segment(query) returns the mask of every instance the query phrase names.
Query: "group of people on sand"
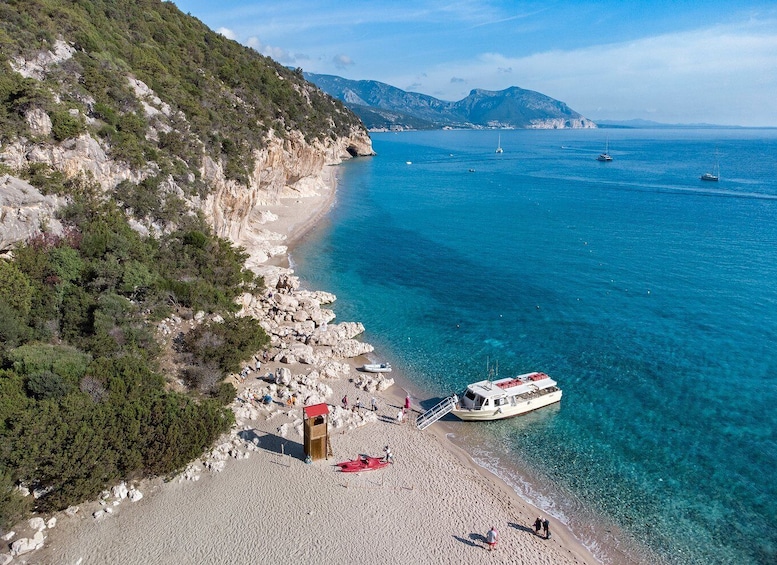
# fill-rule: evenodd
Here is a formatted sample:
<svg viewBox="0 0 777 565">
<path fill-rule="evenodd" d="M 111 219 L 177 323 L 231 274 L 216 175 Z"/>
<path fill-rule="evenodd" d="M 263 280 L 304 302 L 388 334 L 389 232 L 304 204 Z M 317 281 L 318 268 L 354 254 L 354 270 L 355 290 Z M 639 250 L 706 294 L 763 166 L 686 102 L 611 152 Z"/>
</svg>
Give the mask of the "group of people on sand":
<svg viewBox="0 0 777 565">
<path fill-rule="evenodd" d="M 538 516 L 534 523 L 535 533 L 539 537 L 541 529 L 544 533 L 545 540 L 550 538 L 549 520 L 546 517 L 544 520 Z"/>
<path fill-rule="evenodd" d="M 544 520 L 538 516 L 534 523 L 535 534 L 540 537 L 541 531 L 544 532 L 544 539 L 550 539 L 550 526 L 549 521 L 546 517 Z M 499 534 L 494 525 L 488 531 L 486 535 L 486 541 L 489 551 L 495 549 L 499 539 Z"/>
<path fill-rule="evenodd" d="M 399 411 L 396 418 L 398 424 L 402 424 L 406 417 L 407 412 L 410 410 L 411 402 L 410 396 L 407 395 L 404 402 L 404 406 Z M 364 407 L 358 396 L 351 408 L 354 412 L 361 412 Z M 378 412 L 378 406 L 376 398 L 372 397 L 370 401 L 370 410 L 374 412 Z M 341 405 L 344 410 L 348 410 L 349 406 L 349 402 L 347 394 L 341 398 Z"/>
</svg>

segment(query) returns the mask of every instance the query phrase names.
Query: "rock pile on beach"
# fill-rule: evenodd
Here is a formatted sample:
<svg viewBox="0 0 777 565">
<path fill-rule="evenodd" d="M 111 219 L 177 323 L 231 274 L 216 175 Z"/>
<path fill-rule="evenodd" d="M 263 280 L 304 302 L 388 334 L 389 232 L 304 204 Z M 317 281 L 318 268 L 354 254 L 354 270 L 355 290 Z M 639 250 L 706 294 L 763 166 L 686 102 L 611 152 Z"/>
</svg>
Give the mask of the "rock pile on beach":
<svg viewBox="0 0 777 565">
<path fill-rule="evenodd" d="M 23 532 L 8 531 L 1 539 L 9 543 L 10 553 L 0 553 L 0 565 L 8 565 L 17 557 L 42 549 L 46 540 L 48 531 L 54 529 L 57 523 L 57 517 L 44 518 L 37 516 L 28 520 Z M 110 491 L 103 491 L 99 501 L 99 507 L 92 513 L 92 517 L 98 520 L 114 512 L 114 508 L 118 506 L 125 500 L 136 502 L 143 498 L 143 494 L 137 487 L 121 482 L 113 487 Z M 80 507 L 72 506 L 64 511 L 65 516 L 72 518 L 80 512 Z"/>
<path fill-rule="evenodd" d="M 332 359 L 343 359 L 356 357 L 374 351 L 373 345 L 353 339 L 364 331 L 364 326 L 358 322 L 345 322 L 338 324 L 329 324 L 336 317 L 332 310 L 323 307 L 335 301 L 336 297 L 329 292 L 301 290 L 299 279 L 288 270 L 275 270 L 264 275 L 268 290 L 264 293 L 256 295 L 247 293 L 243 295 L 241 315 L 256 317 L 270 337 L 273 351 L 272 360 L 288 364 L 300 363 L 319 367 L 326 364 Z"/>
<path fill-rule="evenodd" d="M 346 409 L 332 402 L 333 389 L 326 381 L 340 381 L 351 378 L 352 366 L 346 360 L 374 351 L 372 346 L 355 338 L 364 332 L 364 326 L 357 322 L 331 323 L 335 316 L 334 312 L 323 307 L 334 302 L 337 298 L 329 292 L 301 290 L 299 279 L 289 270 L 275 268 L 266 279 L 267 290 L 261 294 L 244 294 L 239 315 L 256 317 L 270 337 L 270 347 L 266 355 L 258 355 L 252 365 L 246 366 L 240 375 L 233 377 L 241 390 L 232 405 L 237 424 L 202 460 L 203 467 L 198 463 L 191 464 L 180 476 L 180 480 L 199 480 L 203 469 L 213 472 L 223 471 L 228 460 L 245 458 L 258 449 L 259 439 L 253 431 L 255 422 L 277 419 L 276 436 L 286 439 L 291 434 L 300 441 L 303 436 L 303 407 L 321 403 L 330 403 L 329 424 L 332 429 L 351 430 L 377 420 L 377 415 L 368 410 Z M 395 381 L 382 375 L 360 374 L 352 380 L 355 387 L 367 392 L 386 391 Z M 269 365 L 275 366 L 274 370 L 266 370 Z"/>
</svg>

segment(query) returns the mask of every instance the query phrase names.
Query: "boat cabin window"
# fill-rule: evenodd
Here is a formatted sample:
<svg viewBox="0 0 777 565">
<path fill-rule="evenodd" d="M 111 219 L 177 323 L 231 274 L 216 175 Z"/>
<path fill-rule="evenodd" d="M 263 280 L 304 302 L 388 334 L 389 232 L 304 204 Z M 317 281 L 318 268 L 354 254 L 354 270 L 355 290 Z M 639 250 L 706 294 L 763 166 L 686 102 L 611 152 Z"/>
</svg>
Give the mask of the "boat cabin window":
<svg viewBox="0 0 777 565">
<path fill-rule="evenodd" d="M 473 391 L 469 390 L 467 390 L 465 394 L 465 397 L 470 400 L 475 400 L 476 396 L 476 395 Z"/>
<path fill-rule="evenodd" d="M 507 398 L 498 398 L 494 400 L 494 402 L 496 406 L 500 406 L 507 405 L 508 403 Z"/>
</svg>

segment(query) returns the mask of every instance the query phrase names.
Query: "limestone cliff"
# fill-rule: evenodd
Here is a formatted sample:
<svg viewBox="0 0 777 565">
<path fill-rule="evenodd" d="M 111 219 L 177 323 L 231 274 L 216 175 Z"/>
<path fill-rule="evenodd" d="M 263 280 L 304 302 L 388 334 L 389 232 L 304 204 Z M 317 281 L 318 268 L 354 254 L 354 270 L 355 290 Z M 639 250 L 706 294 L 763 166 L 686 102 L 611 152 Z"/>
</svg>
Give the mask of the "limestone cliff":
<svg viewBox="0 0 777 565">
<path fill-rule="evenodd" d="M 184 137 L 200 151 L 195 162 L 187 162 L 188 176 L 161 173 L 163 167 L 155 161 L 132 165 L 114 154 L 110 138 L 94 134 L 104 125 L 88 92 L 80 94 L 82 104 L 67 111 L 69 115 L 87 126 L 79 136 L 59 141 L 52 137 L 52 112 L 36 106 L 27 109 L 24 116 L 27 126 L 26 134 L 0 144 L 0 161 L 11 174 L 0 185 L 0 199 L 3 203 L 3 213 L 0 219 L 0 250 L 7 250 L 18 240 L 25 239 L 42 228 L 57 230 L 58 224 L 52 221 L 56 208 L 67 200 L 62 197 L 46 197 L 17 177 L 35 165 L 45 165 L 69 178 L 81 175 L 96 182 L 106 194 L 125 181 L 136 184 L 148 178 L 163 174 L 161 199 L 166 194 L 173 194 L 185 201 L 190 209 L 202 212 L 218 235 L 246 248 L 250 255 L 266 256 L 266 234 L 262 234 L 262 217 L 267 206 L 276 205 L 285 197 L 303 198 L 320 192 L 334 181 L 329 167 L 353 157 L 373 154 L 370 138 L 362 125 L 351 125 L 343 135 L 343 128 L 334 128 L 335 116 L 329 120 L 333 125 L 330 135 L 313 137 L 290 127 L 281 133 L 271 128 L 257 144 L 245 148 L 251 155 L 252 168 L 241 182 L 226 174 L 224 157 L 209 150 L 207 142 L 194 134 L 185 113 L 174 108 L 142 81 L 130 73 L 123 76 L 126 89 L 135 99 L 124 104 L 138 107 L 146 124 L 145 142 L 159 148 L 159 140 L 163 135 Z M 26 57 L 18 56 L 10 63 L 12 71 L 59 96 L 52 80 L 78 51 L 60 38 L 49 51 L 43 50 Z M 323 96 L 314 86 L 304 85 L 294 87 L 308 102 L 313 94 Z M 161 226 L 137 217 L 135 224 L 142 230 L 166 229 L 174 226 Z M 205 184 L 206 190 L 193 190 L 185 185 L 196 180 Z M 262 250 L 252 249 L 253 245 L 263 246 Z M 321 112 L 311 106 L 310 112 Z"/>
</svg>

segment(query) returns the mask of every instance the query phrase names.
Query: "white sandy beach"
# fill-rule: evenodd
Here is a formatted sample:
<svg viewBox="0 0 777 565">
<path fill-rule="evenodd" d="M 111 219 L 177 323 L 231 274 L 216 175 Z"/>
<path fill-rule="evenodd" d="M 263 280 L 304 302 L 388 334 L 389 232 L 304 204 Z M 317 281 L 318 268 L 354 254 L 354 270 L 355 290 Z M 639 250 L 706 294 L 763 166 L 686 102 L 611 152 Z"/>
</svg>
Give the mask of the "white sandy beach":
<svg viewBox="0 0 777 565">
<path fill-rule="evenodd" d="M 271 409 L 252 404 L 238 419 L 238 436 L 249 448 L 236 450 L 219 473 L 203 469 L 167 482 L 149 480 L 138 486 L 145 496 L 137 502 L 105 500 L 102 504 L 113 512 L 95 520 L 93 512 L 103 507 L 97 503 L 84 504 L 74 516 L 59 515 L 55 528 L 45 530 L 45 548 L 16 558 L 12 563 L 69 564 L 122 564 L 375 563 L 439 563 L 594 564 L 599 562 L 551 517 L 551 540 L 536 536 L 530 526 L 539 513 L 500 480 L 477 467 L 467 455 L 446 439 L 443 428 L 436 424 L 422 432 L 408 422 L 398 426 L 395 417 L 406 392 L 397 385 L 380 394 L 361 391 L 348 379 L 325 379 L 332 392 L 325 401 L 337 407 L 344 393 L 368 406 L 371 395 L 377 398 L 379 409 L 373 416 L 350 416 L 352 425 L 330 430 L 333 457 L 305 464 L 299 425 L 302 407 L 289 407 L 276 400 Z M 293 243 L 330 208 L 334 195 L 333 191 L 311 198 L 288 200 L 271 211 L 279 217 L 267 228 L 290 237 L 284 244 Z M 361 473 L 340 473 L 333 464 L 365 453 L 378 456 L 386 444 L 391 446 L 396 462 L 384 469 Z M 309 365 L 269 362 L 237 386 L 242 389 L 266 385 L 258 378 L 284 365 L 295 375 L 309 373 Z M 484 534 L 494 525 L 501 535 L 495 552 L 487 551 Z M 349 361 L 353 368 L 364 362 L 363 358 Z"/>
</svg>

